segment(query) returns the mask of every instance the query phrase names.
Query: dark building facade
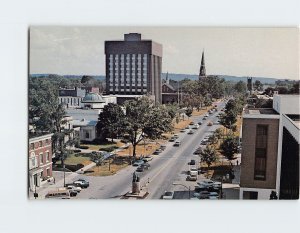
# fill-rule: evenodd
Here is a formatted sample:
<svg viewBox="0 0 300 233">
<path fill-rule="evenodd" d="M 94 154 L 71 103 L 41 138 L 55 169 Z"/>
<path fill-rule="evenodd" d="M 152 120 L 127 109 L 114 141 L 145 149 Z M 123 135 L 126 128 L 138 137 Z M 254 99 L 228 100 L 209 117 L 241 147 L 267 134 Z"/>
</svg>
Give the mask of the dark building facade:
<svg viewBox="0 0 300 233">
<path fill-rule="evenodd" d="M 135 33 L 124 34 L 124 41 L 105 41 L 106 69 L 106 94 L 121 95 L 144 95 L 148 94 L 155 97 L 155 101 L 160 103 L 162 102 L 161 85 L 162 55 L 162 45 L 152 41 L 152 40 L 141 40 L 141 34 Z"/>
</svg>

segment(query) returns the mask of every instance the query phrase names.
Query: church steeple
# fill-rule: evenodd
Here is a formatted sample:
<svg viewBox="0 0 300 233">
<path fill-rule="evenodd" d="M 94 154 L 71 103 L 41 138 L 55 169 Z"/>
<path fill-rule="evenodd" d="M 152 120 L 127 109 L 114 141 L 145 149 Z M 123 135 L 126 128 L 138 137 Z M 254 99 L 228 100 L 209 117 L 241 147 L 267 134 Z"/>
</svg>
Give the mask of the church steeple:
<svg viewBox="0 0 300 233">
<path fill-rule="evenodd" d="M 204 49 L 202 53 L 201 63 L 199 75 L 199 79 L 204 78 L 202 77 L 206 77 L 205 61 L 204 56 Z"/>
<path fill-rule="evenodd" d="M 167 71 L 166 78 L 166 83 L 169 84 L 168 72 Z"/>
</svg>

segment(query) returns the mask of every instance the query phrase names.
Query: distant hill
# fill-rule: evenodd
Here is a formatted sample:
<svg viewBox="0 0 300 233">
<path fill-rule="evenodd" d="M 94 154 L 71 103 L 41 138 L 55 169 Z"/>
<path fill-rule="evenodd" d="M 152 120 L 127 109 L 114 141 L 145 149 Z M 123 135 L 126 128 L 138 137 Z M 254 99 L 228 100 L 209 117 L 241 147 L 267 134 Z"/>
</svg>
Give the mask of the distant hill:
<svg viewBox="0 0 300 233">
<path fill-rule="evenodd" d="M 61 76 L 65 78 L 76 79 L 81 79 L 83 75 L 59 75 L 57 76 Z M 90 76 L 97 80 L 103 81 L 105 80 L 105 76 L 103 75 L 88 75 Z M 52 74 L 29 74 L 33 77 L 47 77 Z M 54 75 L 56 75 L 55 73 Z"/>
<path fill-rule="evenodd" d="M 187 78 L 191 80 L 198 80 L 198 75 L 182 74 L 178 74 L 168 73 L 168 78 L 177 81 L 185 80 L 183 79 Z M 251 77 L 253 78 L 253 82 L 257 80 L 258 80 L 264 84 L 275 84 L 276 81 L 281 80 L 286 80 L 284 79 L 279 79 L 264 77 Z M 242 81 L 247 82 L 247 77 L 232 76 L 226 75 L 215 75 L 218 76 L 221 78 L 223 78 L 227 81 L 230 81 L 235 82 Z M 166 77 L 166 73 L 162 73 L 162 78 L 165 79 Z"/>
</svg>

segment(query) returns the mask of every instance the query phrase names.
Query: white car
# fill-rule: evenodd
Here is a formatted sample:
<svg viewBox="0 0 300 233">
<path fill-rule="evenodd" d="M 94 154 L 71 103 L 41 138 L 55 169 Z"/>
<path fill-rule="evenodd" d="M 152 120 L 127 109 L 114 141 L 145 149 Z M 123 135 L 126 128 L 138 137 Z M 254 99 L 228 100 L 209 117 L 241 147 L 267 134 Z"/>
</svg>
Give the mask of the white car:
<svg viewBox="0 0 300 233">
<path fill-rule="evenodd" d="M 80 187 L 72 185 L 68 185 L 66 188 L 69 190 L 73 190 L 74 191 L 79 192 L 83 189 Z"/>
<path fill-rule="evenodd" d="M 203 180 L 203 181 L 196 183 L 200 186 L 198 187 L 210 188 L 208 187 L 213 187 L 214 183 L 212 180 L 206 179 L 208 180 Z"/>
<path fill-rule="evenodd" d="M 173 199 L 174 193 L 175 192 L 169 191 L 165 191 L 164 195 L 163 195 L 162 199 L 166 200 L 170 200 Z"/>
<path fill-rule="evenodd" d="M 154 158 L 152 156 L 148 155 L 149 156 L 145 156 L 143 159 L 143 161 L 144 161 L 148 162 L 152 160 Z"/>
</svg>

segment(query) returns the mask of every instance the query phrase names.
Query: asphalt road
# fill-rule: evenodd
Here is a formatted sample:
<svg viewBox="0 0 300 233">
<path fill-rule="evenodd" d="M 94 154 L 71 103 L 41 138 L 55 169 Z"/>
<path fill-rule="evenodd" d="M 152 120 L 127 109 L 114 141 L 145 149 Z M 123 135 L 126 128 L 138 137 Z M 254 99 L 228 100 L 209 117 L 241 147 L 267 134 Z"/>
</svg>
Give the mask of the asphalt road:
<svg viewBox="0 0 300 233">
<path fill-rule="evenodd" d="M 174 182 L 181 179 L 184 174 L 188 167 L 187 163 L 192 159 L 199 160 L 198 156 L 193 155 L 194 150 L 199 146 L 202 139 L 208 134 L 216 130 L 220 125 L 207 126 L 208 121 L 216 122 L 218 119 L 215 112 L 211 115 L 208 118 L 192 135 L 187 134 L 187 129 L 185 133 L 179 133 L 179 139 L 181 142 L 181 146 L 177 147 L 173 147 L 174 142 L 169 142 L 166 144 L 167 148 L 160 154 L 155 156 L 153 160 L 149 162 L 151 166 L 150 169 L 142 173 L 138 173 L 141 179 L 141 186 L 147 185 L 146 189 L 149 193 L 146 199 L 159 199 L 165 191 L 171 190 Z M 86 190 L 81 191 L 76 198 L 102 199 L 113 198 L 118 198 L 131 190 L 132 175 L 136 168 L 137 167 L 129 166 L 112 176 L 102 177 L 96 177 L 80 175 L 80 178 L 84 178 L 90 182 L 90 187 Z M 204 116 L 191 117 L 191 120 L 198 123 Z M 223 102 L 218 104 L 218 109 L 222 109 L 225 105 Z"/>
</svg>

